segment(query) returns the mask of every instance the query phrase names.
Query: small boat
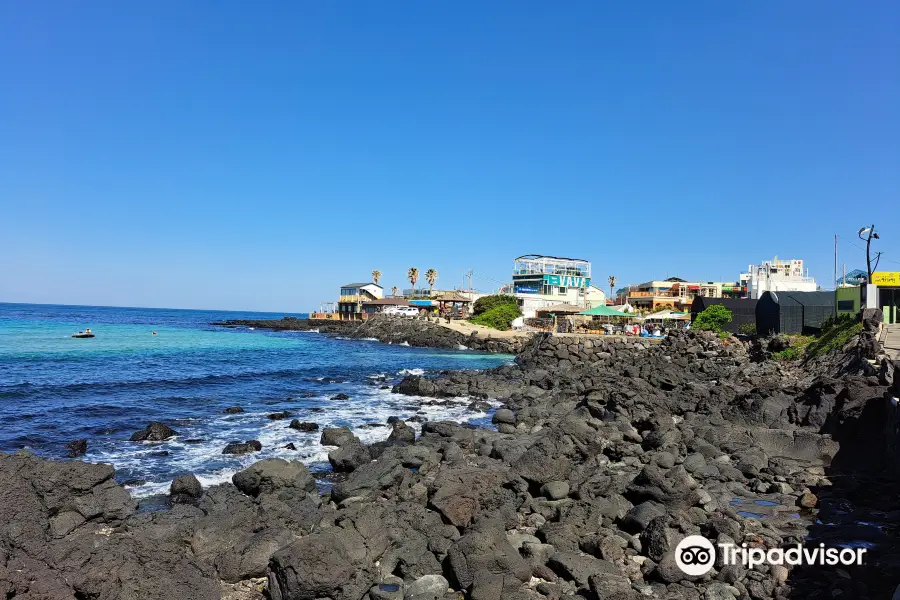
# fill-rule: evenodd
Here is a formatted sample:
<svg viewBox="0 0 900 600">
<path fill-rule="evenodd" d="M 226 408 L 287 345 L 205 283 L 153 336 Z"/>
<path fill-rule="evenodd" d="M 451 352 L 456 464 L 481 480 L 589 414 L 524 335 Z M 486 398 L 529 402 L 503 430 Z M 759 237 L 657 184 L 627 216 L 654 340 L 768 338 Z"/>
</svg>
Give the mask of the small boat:
<svg viewBox="0 0 900 600">
<path fill-rule="evenodd" d="M 73 338 L 94 338 L 95 334 L 90 330 L 92 329 L 88 328 L 83 331 L 79 331 L 79 332 L 72 335 Z"/>
</svg>

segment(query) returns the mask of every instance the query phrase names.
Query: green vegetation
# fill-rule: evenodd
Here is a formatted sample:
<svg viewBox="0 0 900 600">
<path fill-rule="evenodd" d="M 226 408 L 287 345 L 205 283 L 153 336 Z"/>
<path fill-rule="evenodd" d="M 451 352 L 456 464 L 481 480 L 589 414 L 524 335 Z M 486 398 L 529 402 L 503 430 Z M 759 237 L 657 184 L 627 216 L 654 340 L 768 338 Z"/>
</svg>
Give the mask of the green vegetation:
<svg viewBox="0 0 900 600">
<path fill-rule="evenodd" d="M 812 358 L 824 355 L 840 349 L 854 336 L 862 332 L 862 323 L 857 315 L 842 315 L 836 319 L 830 318 L 824 323 L 819 335 L 809 343 L 806 349 L 807 358 Z"/>
<path fill-rule="evenodd" d="M 803 355 L 801 349 L 794 347 L 789 347 L 777 352 L 772 355 L 776 360 L 789 361 L 794 361 L 800 359 Z"/>
<path fill-rule="evenodd" d="M 714 305 L 707 308 L 697 315 L 692 325 L 692 329 L 700 331 L 711 331 L 720 334 L 726 333 L 724 330 L 724 326 L 733 320 L 733 314 L 731 310 L 721 305 Z"/>
<path fill-rule="evenodd" d="M 796 335 L 790 336 L 782 334 L 778 336 L 782 350 L 773 353 L 772 356 L 777 360 L 791 361 L 798 360 L 804 357 L 806 349 L 816 338 L 810 336 Z"/>
<path fill-rule="evenodd" d="M 512 321 L 521 315 L 521 312 L 517 305 L 508 304 L 503 304 L 497 305 L 472 318 L 470 322 L 499 330 L 505 331 L 510 329 Z"/>
<path fill-rule="evenodd" d="M 515 296 L 499 294 L 497 295 L 490 295 L 482 297 L 476 300 L 473 307 L 473 314 L 476 316 L 483 314 L 494 308 L 501 306 L 514 306 L 518 311 L 518 302 Z"/>
<path fill-rule="evenodd" d="M 756 335 L 757 331 L 755 322 L 751 323 L 742 323 L 739 327 L 739 333 L 743 335 Z"/>
<path fill-rule="evenodd" d="M 836 319 L 830 318 L 823 324 L 822 328 L 817 336 L 810 336 L 796 335 L 792 336 L 780 335 L 780 345 L 783 349 L 773 353 L 772 357 L 777 360 L 791 361 L 803 359 L 807 360 L 841 350 L 851 339 L 862 331 L 862 325 L 857 315 L 843 315 Z"/>
</svg>

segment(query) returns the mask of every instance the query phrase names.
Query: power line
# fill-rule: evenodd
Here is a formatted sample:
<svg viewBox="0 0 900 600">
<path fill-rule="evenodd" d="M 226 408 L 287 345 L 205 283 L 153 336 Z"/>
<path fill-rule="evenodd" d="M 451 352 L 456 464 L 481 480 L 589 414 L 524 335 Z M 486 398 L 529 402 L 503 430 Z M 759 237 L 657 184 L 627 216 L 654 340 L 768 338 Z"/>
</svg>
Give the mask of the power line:
<svg viewBox="0 0 900 600">
<path fill-rule="evenodd" d="M 837 234 L 837 237 L 845 241 L 851 245 L 865 252 L 865 248 L 856 243 L 850 239 L 840 235 L 841 234 Z M 900 265 L 900 262 L 893 260 L 885 258 L 883 252 L 880 260 L 885 260 L 885 261 Z"/>
</svg>

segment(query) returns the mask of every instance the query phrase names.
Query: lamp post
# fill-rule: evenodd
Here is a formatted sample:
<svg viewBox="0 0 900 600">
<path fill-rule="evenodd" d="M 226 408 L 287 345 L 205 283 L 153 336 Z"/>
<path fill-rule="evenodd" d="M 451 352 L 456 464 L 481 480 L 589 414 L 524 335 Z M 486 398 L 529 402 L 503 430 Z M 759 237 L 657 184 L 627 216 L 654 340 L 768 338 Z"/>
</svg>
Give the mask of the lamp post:
<svg viewBox="0 0 900 600">
<path fill-rule="evenodd" d="M 858 237 L 866 243 L 867 275 L 868 275 L 867 284 L 871 284 L 873 270 L 871 256 L 871 243 L 872 239 L 880 239 L 878 234 L 875 229 L 875 225 L 873 224 L 869 227 L 862 227 L 858 232 Z M 882 252 L 877 252 L 875 259 L 875 269 L 877 269 Z"/>
</svg>

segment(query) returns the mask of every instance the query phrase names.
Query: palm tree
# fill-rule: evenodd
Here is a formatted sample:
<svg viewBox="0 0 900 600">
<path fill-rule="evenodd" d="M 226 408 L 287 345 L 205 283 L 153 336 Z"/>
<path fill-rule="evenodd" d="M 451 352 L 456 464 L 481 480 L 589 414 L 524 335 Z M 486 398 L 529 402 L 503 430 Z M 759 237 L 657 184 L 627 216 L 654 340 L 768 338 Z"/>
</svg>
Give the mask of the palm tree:
<svg viewBox="0 0 900 600">
<path fill-rule="evenodd" d="M 617 279 L 617 277 L 611 274 L 608 278 L 608 282 L 610 289 L 610 298 L 614 298 L 614 287 L 616 283 Z"/>
<path fill-rule="evenodd" d="M 411 297 L 415 298 L 415 285 L 418 280 L 419 276 L 419 270 L 414 267 L 410 267 L 407 275 L 412 285 L 412 292 Z"/>
<path fill-rule="evenodd" d="M 398 287 L 397 286 L 393 286 L 392 289 L 392 296 L 395 297 L 398 295 L 399 291 Z"/>
<path fill-rule="evenodd" d="M 372 279 L 375 284 L 377 285 L 382 275 L 381 271 L 380 271 L 376 269 L 371 272 Z"/>
<path fill-rule="evenodd" d="M 425 273 L 425 280 L 429 283 L 430 289 L 429 296 L 433 295 L 433 287 L 438 277 L 438 272 L 434 269 L 428 269 Z"/>
</svg>

